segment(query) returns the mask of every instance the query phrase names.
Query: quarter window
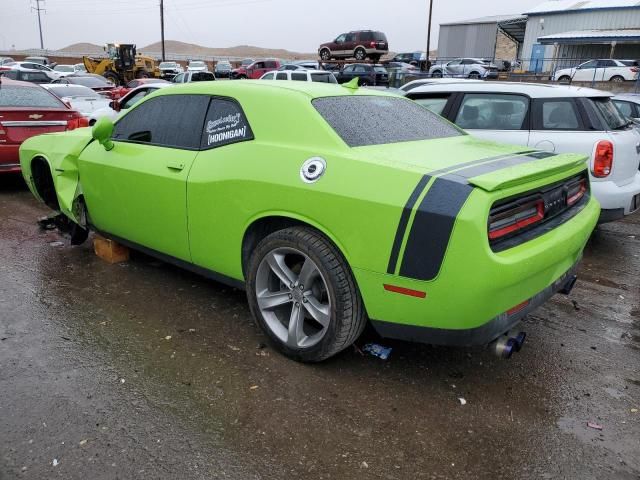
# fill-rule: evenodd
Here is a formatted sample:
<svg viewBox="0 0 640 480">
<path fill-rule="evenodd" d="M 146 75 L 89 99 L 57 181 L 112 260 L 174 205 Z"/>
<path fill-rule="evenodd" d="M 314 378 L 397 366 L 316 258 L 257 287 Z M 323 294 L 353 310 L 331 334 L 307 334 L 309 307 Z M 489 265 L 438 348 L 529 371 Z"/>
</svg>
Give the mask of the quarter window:
<svg viewBox="0 0 640 480">
<path fill-rule="evenodd" d="M 281 73 L 277 73 L 276 78 L 276 80 L 288 80 L 287 73 L 283 72 L 279 72 Z"/>
<path fill-rule="evenodd" d="M 306 73 L 298 72 L 293 72 L 291 75 L 291 79 L 297 81 L 307 81 L 307 75 Z"/>
<path fill-rule="evenodd" d="M 448 94 L 447 96 L 437 97 L 428 97 L 418 98 L 414 99 L 415 102 L 431 111 L 436 114 L 441 115 L 449 99 Z"/>
<path fill-rule="evenodd" d="M 201 133 L 205 115 L 209 102 L 209 97 L 201 95 L 165 95 L 156 98 L 152 98 L 133 109 L 125 115 L 115 124 L 112 138 L 117 141 L 141 143 L 160 146 L 193 150 L 198 149 L 201 141 Z"/>
<path fill-rule="evenodd" d="M 573 101 L 566 99 L 564 100 L 543 100 L 541 113 L 542 117 L 542 128 L 546 130 L 576 130 L 580 128 L 580 123 L 577 111 Z"/>
<path fill-rule="evenodd" d="M 266 80 L 273 80 L 274 78 L 274 73 L 272 72 L 270 73 L 268 73 L 261 79 Z"/>
<path fill-rule="evenodd" d="M 207 112 L 204 124 L 204 130 L 201 137 L 201 150 L 210 149 L 249 140 L 253 140 L 254 136 L 247 119 L 240 105 L 235 101 L 230 99 L 216 98 L 212 98 Z"/>
<path fill-rule="evenodd" d="M 621 113 L 627 117 L 634 117 L 633 105 L 629 102 L 624 101 L 614 100 L 615 105 Z"/>
<path fill-rule="evenodd" d="M 456 124 L 462 128 L 467 129 L 508 130 L 521 130 L 528 111 L 528 100 L 525 96 L 498 94 L 466 94 L 455 120 Z"/>
</svg>

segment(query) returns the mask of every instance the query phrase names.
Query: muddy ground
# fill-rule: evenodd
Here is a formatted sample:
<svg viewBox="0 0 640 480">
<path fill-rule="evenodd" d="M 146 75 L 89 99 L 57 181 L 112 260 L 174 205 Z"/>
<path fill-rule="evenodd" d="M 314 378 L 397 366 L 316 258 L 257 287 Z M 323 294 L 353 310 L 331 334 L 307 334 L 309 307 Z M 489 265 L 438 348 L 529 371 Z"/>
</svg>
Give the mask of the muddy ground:
<svg viewBox="0 0 640 480">
<path fill-rule="evenodd" d="M 558 296 L 527 319 L 523 328 L 530 334 L 523 350 L 509 361 L 497 359 L 486 350 L 441 348 L 382 340 L 394 350 L 386 362 L 351 349 L 320 365 L 299 365 L 273 352 L 252 322 L 243 293 L 138 254 L 125 264 L 111 266 L 94 256 L 90 243 L 74 248 L 54 232 L 38 230 L 35 220 L 49 212 L 35 201 L 19 179 L 4 177 L 0 179 L 0 478 L 62 479 L 285 479 L 348 478 L 419 479 L 461 478 L 640 479 L 640 246 L 640 216 L 597 228 L 587 248 L 577 286 L 570 297 Z M 588 427 L 590 421 L 603 430 Z"/>
</svg>

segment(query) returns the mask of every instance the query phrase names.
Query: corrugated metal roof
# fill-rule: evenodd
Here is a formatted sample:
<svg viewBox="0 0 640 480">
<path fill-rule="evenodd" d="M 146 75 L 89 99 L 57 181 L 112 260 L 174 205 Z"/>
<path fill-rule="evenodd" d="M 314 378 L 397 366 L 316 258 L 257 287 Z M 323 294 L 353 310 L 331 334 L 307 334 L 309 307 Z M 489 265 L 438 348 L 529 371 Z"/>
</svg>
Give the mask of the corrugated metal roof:
<svg viewBox="0 0 640 480">
<path fill-rule="evenodd" d="M 446 23 L 441 23 L 440 26 L 466 25 L 473 24 L 479 24 L 498 23 L 507 21 L 522 20 L 527 20 L 523 15 L 498 15 L 496 16 L 489 16 L 472 19 Z"/>
<path fill-rule="evenodd" d="M 537 41 L 543 44 L 560 43 L 597 43 L 617 41 L 618 42 L 640 42 L 640 29 L 619 29 L 617 30 L 585 30 L 565 32 L 538 37 Z"/>
<path fill-rule="evenodd" d="M 527 15 L 536 15 L 550 13 L 566 13 L 567 11 L 621 8 L 640 8 L 640 0 L 553 0 L 549 0 L 524 13 Z"/>
</svg>

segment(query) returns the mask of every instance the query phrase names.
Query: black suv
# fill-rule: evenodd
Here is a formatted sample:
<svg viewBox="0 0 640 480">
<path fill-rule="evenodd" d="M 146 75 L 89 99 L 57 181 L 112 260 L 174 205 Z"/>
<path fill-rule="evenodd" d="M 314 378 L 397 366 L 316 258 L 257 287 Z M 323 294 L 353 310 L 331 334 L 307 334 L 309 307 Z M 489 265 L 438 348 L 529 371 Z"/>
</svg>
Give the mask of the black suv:
<svg viewBox="0 0 640 480">
<path fill-rule="evenodd" d="M 340 72 L 335 75 L 338 83 L 345 83 L 351 80 L 355 77 L 359 77 L 359 85 L 364 86 L 370 86 L 377 85 L 388 86 L 389 82 L 388 72 L 382 65 L 358 64 L 351 64 L 345 66 Z"/>
<path fill-rule="evenodd" d="M 342 34 L 332 41 L 321 45 L 318 50 L 319 57 L 324 61 L 329 61 L 332 59 L 354 58 L 360 62 L 368 58 L 377 63 L 381 56 L 387 53 L 389 48 L 386 36 L 383 32 L 368 30 L 362 30 Z"/>
</svg>

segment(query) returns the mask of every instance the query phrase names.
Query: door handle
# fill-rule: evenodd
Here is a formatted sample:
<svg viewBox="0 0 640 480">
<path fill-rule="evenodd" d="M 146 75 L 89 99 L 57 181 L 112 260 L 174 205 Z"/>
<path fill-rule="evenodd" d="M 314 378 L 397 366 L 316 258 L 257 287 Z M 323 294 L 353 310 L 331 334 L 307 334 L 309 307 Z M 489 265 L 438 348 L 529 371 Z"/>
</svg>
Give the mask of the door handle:
<svg viewBox="0 0 640 480">
<path fill-rule="evenodd" d="M 185 166 L 183 162 L 175 161 L 169 161 L 167 164 L 167 168 L 171 169 L 172 170 L 179 171 L 183 170 Z"/>
</svg>

